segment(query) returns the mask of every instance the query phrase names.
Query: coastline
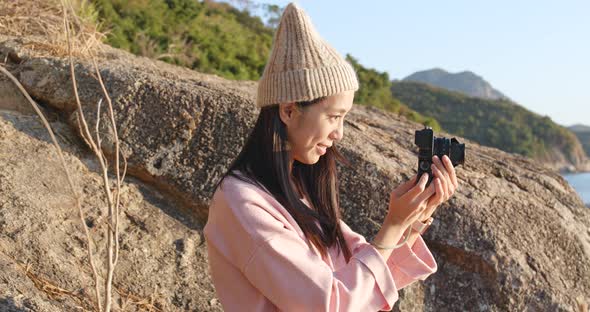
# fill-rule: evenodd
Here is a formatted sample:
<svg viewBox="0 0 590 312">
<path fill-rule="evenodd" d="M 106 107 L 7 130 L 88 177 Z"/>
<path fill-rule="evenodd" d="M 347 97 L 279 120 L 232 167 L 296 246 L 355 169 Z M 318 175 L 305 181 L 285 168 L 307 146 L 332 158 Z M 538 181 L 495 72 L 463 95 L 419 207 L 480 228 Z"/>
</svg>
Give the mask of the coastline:
<svg viewBox="0 0 590 312">
<path fill-rule="evenodd" d="M 575 174 L 590 173 L 590 168 L 585 167 L 582 169 L 575 168 L 569 167 L 562 167 L 557 170 L 560 175 L 569 174 Z"/>
<path fill-rule="evenodd" d="M 562 163 L 564 162 L 558 163 L 552 163 L 546 164 L 550 167 L 556 168 L 559 173 L 563 175 L 564 174 L 590 173 L 590 160 L 589 158 L 585 158 L 585 159 L 581 161 L 577 164 L 569 163 Z"/>
<path fill-rule="evenodd" d="M 586 185 L 587 180 L 590 175 L 590 171 L 572 172 L 560 172 L 559 174 L 576 190 L 585 206 L 585 207 L 590 208 L 590 193 L 588 193 L 588 188 L 581 186 L 582 185 Z M 578 175 L 582 175 L 582 179 L 580 181 L 578 176 Z M 581 181 L 584 184 L 580 184 Z M 576 181 L 578 182 L 573 182 Z"/>
</svg>

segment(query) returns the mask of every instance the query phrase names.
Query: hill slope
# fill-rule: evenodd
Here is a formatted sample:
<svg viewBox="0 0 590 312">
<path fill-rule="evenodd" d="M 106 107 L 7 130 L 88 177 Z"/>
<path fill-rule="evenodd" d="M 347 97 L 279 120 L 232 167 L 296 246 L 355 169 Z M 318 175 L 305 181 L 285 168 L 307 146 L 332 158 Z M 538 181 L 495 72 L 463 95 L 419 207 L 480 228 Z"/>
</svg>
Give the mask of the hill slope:
<svg viewBox="0 0 590 312">
<path fill-rule="evenodd" d="M 508 100 L 491 100 L 466 96 L 462 94 L 416 82 L 395 82 L 392 86 L 392 94 L 413 109 L 426 116 L 432 117 L 439 121 L 443 129 L 451 133 L 471 139 L 481 144 L 494 147 L 510 152 L 521 154 L 544 162 L 556 169 L 565 169 L 572 166 L 579 170 L 583 170 L 587 163 L 587 157 L 574 133 L 555 123 L 548 116 L 540 116 Z"/>
<path fill-rule="evenodd" d="M 590 156 L 590 126 L 582 125 L 574 125 L 567 128 L 571 131 L 577 136 L 583 147 L 587 155 Z"/>
<path fill-rule="evenodd" d="M 98 14 L 98 19 L 109 32 L 106 43 L 114 47 L 123 49 L 135 54 L 161 60 L 207 73 L 215 74 L 229 79 L 252 80 L 258 79 L 262 72 L 270 50 L 273 33 L 273 29 L 266 27 L 260 18 L 251 15 L 246 11 L 241 11 L 226 3 L 220 3 L 213 1 L 157 0 L 134 1 L 120 0 L 91 0 Z"/>
</svg>

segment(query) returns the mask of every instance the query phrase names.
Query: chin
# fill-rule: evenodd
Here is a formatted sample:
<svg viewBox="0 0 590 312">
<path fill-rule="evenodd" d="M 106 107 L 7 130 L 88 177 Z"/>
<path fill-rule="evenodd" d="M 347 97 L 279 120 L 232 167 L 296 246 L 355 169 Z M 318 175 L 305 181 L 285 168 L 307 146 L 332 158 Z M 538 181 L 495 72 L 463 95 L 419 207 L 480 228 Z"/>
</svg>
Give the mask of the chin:
<svg viewBox="0 0 590 312">
<path fill-rule="evenodd" d="M 310 163 L 309 164 L 311 165 L 315 164 L 319 161 L 319 157 L 314 161 L 313 161 Z"/>
<path fill-rule="evenodd" d="M 304 164 L 308 165 L 312 165 L 318 162 L 319 160 L 319 158 L 314 160 L 312 159 L 308 159 L 307 161 L 303 162 Z"/>
<path fill-rule="evenodd" d="M 297 160 L 300 162 L 307 165 L 312 165 L 318 162 L 321 156 L 310 156 L 312 157 L 307 157 L 302 160 Z"/>
</svg>

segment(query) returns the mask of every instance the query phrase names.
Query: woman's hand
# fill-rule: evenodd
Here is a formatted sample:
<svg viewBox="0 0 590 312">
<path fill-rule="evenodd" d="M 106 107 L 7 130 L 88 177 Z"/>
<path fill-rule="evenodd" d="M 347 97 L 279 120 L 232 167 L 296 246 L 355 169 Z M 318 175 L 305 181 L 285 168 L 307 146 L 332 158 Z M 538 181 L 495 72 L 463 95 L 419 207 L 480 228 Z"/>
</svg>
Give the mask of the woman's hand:
<svg viewBox="0 0 590 312">
<path fill-rule="evenodd" d="M 389 209 L 387 219 L 392 223 L 400 225 L 405 228 L 420 218 L 427 207 L 427 201 L 435 192 L 435 188 L 433 182 L 426 188 L 426 184 L 428 180 L 428 174 L 423 174 L 417 184 L 415 183 L 417 176 L 415 175 L 409 180 L 399 186 L 391 192 L 390 197 Z"/>
<path fill-rule="evenodd" d="M 435 185 L 436 194 L 427 200 L 426 208 L 422 212 L 419 218 L 422 221 L 426 221 L 434 212 L 439 205 L 449 199 L 455 192 L 458 186 L 458 182 L 455 171 L 450 159 L 445 154 L 441 160 L 436 156 L 433 157 L 432 171 L 435 177 L 430 183 Z"/>
</svg>

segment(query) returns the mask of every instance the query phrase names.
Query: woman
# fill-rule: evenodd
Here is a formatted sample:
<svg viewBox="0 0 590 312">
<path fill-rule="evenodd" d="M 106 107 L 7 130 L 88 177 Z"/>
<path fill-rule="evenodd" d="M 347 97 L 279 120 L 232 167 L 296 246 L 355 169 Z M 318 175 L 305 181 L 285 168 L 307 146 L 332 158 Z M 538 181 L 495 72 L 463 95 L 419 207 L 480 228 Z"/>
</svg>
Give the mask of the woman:
<svg viewBox="0 0 590 312">
<path fill-rule="evenodd" d="M 208 221 L 204 229 L 208 250 L 210 271 L 218 297 L 226 311 L 368 311 L 391 310 L 398 298 L 398 290 L 418 280 L 423 280 L 438 269 L 436 262 L 419 233 L 412 230 L 412 225 L 428 219 L 438 205 L 449 198 L 457 187 L 455 172 L 448 159 L 433 159 L 434 181 L 426 188 L 427 174 L 417 182 L 415 176 L 391 192 L 389 210 L 381 229 L 371 244 L 342 221 L 340 215 L 336 160 L 345 161 L 333 145 L 343 138 L 343 120 L 352 107 L 354 95 L 359 86 L 353 67 L 319 36 L 306 13 L 292 2 L 285 8 L 274 37 L 272 51 L 258 86 L 257 105 L 261 110 L 254 128 L 241 152 L 218 184 L 210 205 Z"/>
</svg>

